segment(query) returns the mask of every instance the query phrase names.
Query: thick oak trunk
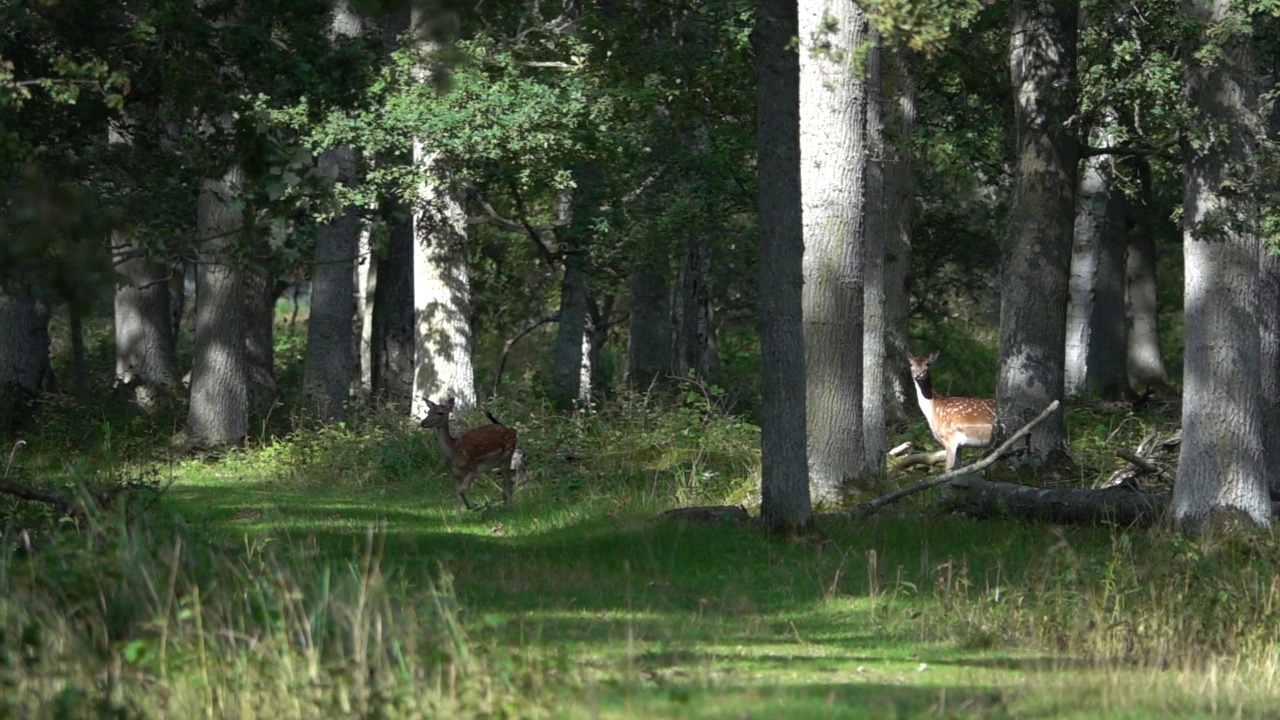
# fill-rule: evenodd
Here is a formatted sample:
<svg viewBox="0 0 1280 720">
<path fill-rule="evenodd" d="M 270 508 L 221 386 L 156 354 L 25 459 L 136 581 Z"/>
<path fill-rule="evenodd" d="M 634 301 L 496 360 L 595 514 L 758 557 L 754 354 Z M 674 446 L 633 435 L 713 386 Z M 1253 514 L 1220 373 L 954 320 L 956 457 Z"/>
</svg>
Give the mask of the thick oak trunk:
<svg viewBox="0 0 1280 720">
<path fill-rule="evenodd" d="M 45 381 L 49 362 L 48 303 L 23 283 L 8 281 L 0 285 L 0 420 L 3 424 L 0 430 L 11 431 L 26 427 L 31 418 L 31 410 Z"/>
<path fill-rule="evenodd" d="M 153 410 L 164 398 L 172 396 L 177 386 L 175 323 L 173 312 L 169 265 L 148 259 L 121 233 L 113 233 L 112 250 L 116 272 L 121 276 L 114 295 L 115 379 L 117 389 L 125 393 L 129 400 L 145 411 Z"/>
<path fill-rule="evenodd" d="M 186 430 L 188 443 L 210 447 L 243 441 L 248 429 L 248 375 L 246 339 L 249 330 L 245 315 L 246 295 L 245 271 L 240 269 L 233 252 L 243 222 L 239 214 L 230 204 L 238 195 L 243 184 L 243 172 L 235 166 L 221 178 L 203 180 L 198 201 L 197 239 L 197 291 L 195 317 L 195 341 L 188 416 Z"/>
<path fill-rule="evenodd" d="M 1241 34 L 1220 36 L 1215 29 L 1233 26 L 1238 10 L 1227 0 L 1192 0 L 1185 7 L 1191 21 L 1202 25 L 1200 43 L 1211 43 L 1221 54 L 1212 64 L 1202 65 L 1191 56 L 1183 83 L 1202 138 L 1185 144 L 1186 188 L 1184 199 L 1185 308 L 1186 346 L 1183 385 L 1183 445 L 1173 500 L 1173 520 L 1186 531 L 1199 532 L 1248 523 L 1265 528 L 1271 525 L 1271 510 L 1263 463 L 1259 368 L 1261 357 L 1258 315 L 1259 248 L 1256 200 L 1237 189 L 1251 184 L 1256 167 L 1256 94 L 1251 39 Z"/>
<path fill-rule="evenodd" d="M 1063 399 L 1067 300 L 1075 208 L 1077 142 L 1066 125 L 1075 108 L 1075 72 L 1078 0 L 1014 0 L 1010 61 L 1017 135 L 1014 197 L 1005 241 L 1001 299 L 999 363 L 996 387 L 1001 424 L 1006 428 L 1018 427 L 1052 401 Z M 1020 462 L 1040 464 L 1066 449 L 1066 435 L 1061 413 L 1040 425 L 1029 437 L 1027 452 L 1017 457 Z"/>
<path fill-rule="evenodd" d="M 802 328 L 803 238 L 800 158 L 799 111 L 800 98 L 799 57 L 792 40 L 798 35 L 796 0 L 758 0 L 756 7 L 755 53 L 757 125 L 759 269 L 759 314 L 761 349 L 762 430 L 761 435 L 761 517 L 764 527 L 773 534 L 792 534 L 808 530 L 813 524 L 806 452 L 806 407 L 804 337 Z"/>
<path fill-rule="evenodd" d="M 869 77 L 853 65 L 870 39 L 870 27 L 863 9 L 852 3 L 803 2 L 800 8 L 800 119 L 801 127 L 804 248 L 803 316 L 810 480 L 816 501 L 837 503 L 844 493 L 869 486 L 880 469 L 867 463 L 863 423 L 863 359 L 865 239 L 868 206 L 867 165 L 871 157 L 867 134 L 868 87 L 878 87 L 878 77 Z"/>
<path fill-rule="evenodd" d="M 670 283 L 659 271 L 641 268 L 633 272 L 630 279 L 630 304 L 626 378 L 628 383 L 642 389 L 662 380 L 671 373 L 670 362 L 671 358 L 672 336 L 670 322 Z"/>
</svg>

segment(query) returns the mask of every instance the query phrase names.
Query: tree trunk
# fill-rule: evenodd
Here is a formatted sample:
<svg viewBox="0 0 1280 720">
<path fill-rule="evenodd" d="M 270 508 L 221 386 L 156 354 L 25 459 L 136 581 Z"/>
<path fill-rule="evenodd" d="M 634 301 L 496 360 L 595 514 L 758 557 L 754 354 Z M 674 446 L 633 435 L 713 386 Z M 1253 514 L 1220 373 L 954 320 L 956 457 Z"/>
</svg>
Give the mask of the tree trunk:
<svg viewBox="0 0 1280 720">
<path fill-rule="evenodd" d="M 355 260 L 361 227 L 356 207 L 348 204 L 341 214 L 318 229 L 315 248 L 315 261 L 311 276 L 311 297 L 303 380 L 305 402 L 318 417 L 328 420 L 343 420 L 346 416 L 346 405 L 352 383 L 354 336 Z M 357 179 L 356 152 L 346 146 L 327 150 L 320 157 L 321 170 L 330 172 L 345 186 L 350 187 Z"/>
<path fill-rule="evenodd" d="M 245 323 L 247 332 L 245 336 L 249 407 L 251 415 L 261 419 L 268 416 L 277 399 L 277 386 L 274 368 L 274 329 L 276 301 L 278 297 L 276 278 L 272 268 L 271 248 L 266 242 L 258 242 L 255 249 L 253 266 L 246 271 L 243 278 Z"/>
<path fill-rule="evenodd" d="M 1164 516 L 1169 504 L 1169 496 L 1148 494 L 1117 486 L 1103 489 L 1047 489 L 1018 484 L 985 481 L 975 476 L 964 476 L 949 484 L 943 505 L 949 511 L 959 511 L 976 518 L 1012 518 L 1061 524 L 1099 525 L 1104 523 L 1122 527 L 1152 524 Z"/>
<path fill-rule="evenodd" d="M 112 252 L 116 259 L 113 265 L 125 283 L 117 286 L 114 296 L 115 374 L 116 388 L 126 393 L 128 399 L 144 411 L 151 411 L 165 398 L 173 395 L 177 387 L 176 344 L 168 265 L 147 259 L 121 232 L 112 233 Z"/>
<path fill-rule="evenodd" d="M 671 285 L 660 272 L 652 269 L 638 268 L 630 276 L 630 310 L 628 322 L 627 382 L 639 389 L 644 389 L 663 380 L 671 371 L 670 364 L 672 343 L 671 339 L 669 294 Z"/>
<path fill-rule="evenodd" d="M 1085 391 L 1096 282 L 1103 238 L 1108 231 L 1107 198 L 1110 183 L 1105 174 L 1107 159 L 1100 155 L 1085 160 L 1079 183 L 1070 272 L 1064 381 L 1066 395 L 1073 396 Z"/>
<path fill-rule="evenodd" d="M 675 354 L 672 364 L 673 375 L 686 379 L 691 372 L 703 382 L 716 382 L 719 364 L 714 331 L 714 315 L 711 301 L 710 282 L 711 253 L 707 237 L 700 233 L 689 233 L 682 260 L 676 289 L 678 296 L 675 303 L 674 324 Z"/>
<path fill-rule="evenodd" d="M 1127 236 L 1126 219 L 1129 215 L 1129 202 L 1123 191 L 1113 186 L 1106 195 L 1106 220 L 1099 250 L 1099 262 L 1095 278 L 1093 306 L 1090 321 L 1091 330 L 1087 354 L 1086 386 L 1093 395 L 1110 400 L 1119 399 L 1127 390 L 1127 378 L 1125 356 L 1127 349 L 1127 326 L 1124 289 L 1125 285 L 1124 271 Z"/>
<path fill-rule="evenodd" d="M 1260 423 L 1262 428 L 1272 430 L 1263 432 L 1263 475 L 1267 478 L 1271 499 L 1280 499 L 1280 434 L 1274 431 L 1280 427 L 1280 254 L 1262 244 L 1261 249 L 1258 312 L 1260 343 L 1259 385 Z"/>
<path fill-rule="evenodd" d="M 347 415 L 347 402 L 353 383 L 353 363 L 357 347 L 354 335 L 354 320 L 356 277 L 358 272 L 356 259 L 362 228 L 355 205 L 346 205 L 338 216 L 318 229 L 315 248 L 315 260 L 311 275 L 310 307 L 303 377 L 304 401 L 318 417 L 328 420 L 344 420 Z M 319 168 L 346 188 L 354 186 L 359 180 L 357 153 L 350 146 L 341 146 L 324 151 L 319 158 Z M 359 34 L 363 26 L 360 16 L 350 11 L 346 0 L 333 0 L 332 33 L 335 38 L 350 38 Z"/>
<path fill-rule="evenodd" d="M 202 182 L 198 201 L 197 244 L 198 273 L 195 318 L 195 341 L 187 428 L 187 443 L 210 447 L 241 442 L 246 437 L 248 426 L 248 397 L 247 336 L 245 272 L 238 267 L 233 252 L 243 224 L 239 212 L 228 205 L 238 197 L 243 183 L 243 171 L 234 166 L 220 179 L 207 179 Z"/>
<path fill-rule="evenodd" d="M 813 519 L 806 453 L 806 406 L 804 338 L 802 320 L 802 300 L 804 237 L 802 227 L 801 169 L 799 110 L 800 99 L 799 56 L 792 44 L 799 33 L 796 0 L 757 0 L 754 40 L 756 76 L 759 264 L 759 312 L 761 355 L 762 430 L 761 435 L 761 521 L 768 532 L 787 536 L 812 529 Z"/>
<path fill-rule="evenodd" d="M 553 373 L 552 402 L 558 409 L 567 410 L 584 401 L 590 394 L 589 374 L 584 378 L 583 368 L 589 357 L 583 349 L 590 346 L 587 339 L 588 295 L 586 259 L 581 251 L 574 249 L 564 254 L 564 271 L 560 291 L 560 304 Z"/>
<path fill-rule="evenodd" d="M 10 432 L 27 427 L 32 417 L 32 411 L 43 384 L 49 363 L 48 303 L 23 284 L 16 281 L 0 283 L 0 421 L 4 424 L 2 430 Z"/>
<path fill-rule="evenodd" d="M 372 346 L 373 386 L 376 397 L 389 400 L 409 400 L 413 392 L 415 330 L 413 258 L 414 254 L 414 237 L 412 226 L 398 213 L 393 213 L 385 258 L 379 258 L 377 262 L 377 280 L 374 294 Z"/>
<path fill-rule="evenodd" d="M 1271 509 L 1263 462 L 1259 370 L 1261 359 L 1258 309 L 1259 251 L 1256 198 L 1237 189 L 1252 186 L 1257 168 L 1255 128 L 1257 95 L 1253 83 L 1252 39 L 1236 30 L 1234 35 L 1215 32 L 1221 28 L 1238 28 L 1240 10 L 1226 0 L 1191 0 L 1183 5 L 1189 20 L 1200 25 L 1200 44 L 1215 47 L 1214 64 L 1200 65 L 1192 53 L 1186 62 L 1184 93 L 1194 114 L 1197 141 L 1185 143 L 1186 191 L 1184 198 L 1185 310 L 1186 341 L 1182 420 L 1183 443 L 1172 506 L 1175 523 L 1182 531 L 1194 533 L 1236 529 L 1251 524 L 1264 529 L 1271 525 Z"/>
<path fill-rule="evenodd" d="M 1151 207 L 1152 184 L 1150 165 L 1144 161 L 1136 161 L 1135 165 L 1140 183 L 1140 204 L 1131 208 L 1132 221 L 1127 237 L 1125 288 L 1127 327 L 1127 358 L 1126 363 L 1129 387 L 1135 393 L 1141 395 L 1152 389 L 1168 386 L 1168 378 L 1161 351 L 1156 275 L 1157 254 Z"/>
<path fill-rule="evenodd" d="M 460 410 L 476 407 L 471 330 L 469 325 L 470 295 L 466 253 L 466 218 L 460 199 L 442 186 L 425 184 L 420 189 L 419 205 L 414 212 L 414 258 L 415 364 L 413 388 L 413 417 L 422 417 L 427 410 L 422 398 L 454 398 Z M 423 165 L 440 167 L 437 159 L 421 157 L 421 145 L 415 145 L 415 159 Z M 432 175 L 441 176 L 438 169 Z"/>
<path fill-rule="evenodd" d="M 373 223 L 363 223 L 358 239 L 358 253 L 354 266 L 355 306 L 359 335 L 354 353 L 359 367 L 358 377 L 354 379 L 354 394 L 363 401 L 369 401 L 374 395 L 374 311 L 378 272 L 378 258 L 373 247 Z"/>
<path fill-rule="evenodd" d="M 446 158 L 426 147 L 422 138 L 414 138 L 413 161 L 417 171 L 425 178 L 418 187 L 414 210 L 413 272 L 415 351 L 413 382 L 412 418 L 423 417 L 426 412 L 425 398 L 454 398 L 459 410 L 475 408 L 476 400 L 472 346 L 472 332 L 469 321 L 471 303 L 466 250 L 466 215 L 460 191 L 450 185 L 452 180 Z M 416 74 L 420 82 L 438 84 L 444 71 L 433 56 L 442 45 L 434 36 L 437 30 L 427 9 L 414 6 L 410 23 L 418 34 L 417 46 L 421 54 Z"/>
<path fill-rule="evenodd" d="M 886 363 L 886 298 L 885 275 L 887 235 L 891 222 L 886 204 L 885 169 L 886 152 L 884 116 L 888 102 L 883 92 L 884 83 L 881 74 L 881 52 L 875 30 L 871 28 L 870 47 L 864 59 L 865 69 L 869 77 L 875 78 L 874 92 L 868 92 L 866 107 L 866 153 L 868 157 L 865 182 L 864 267 L 864 296 L 862 349 L 863 353 L 863 387 L 862 416 L 864 467 L 873 468 L 876 476 L 884 476 L 887 450 L 887 411 L 885 402 L 887 395 L 889 369 Z"/>
<path fill-rule="evenodd" d="M 886 418 L 897 425 L 909 421 L 914 391 L 906 359 L 909 355 L 908 334 L 910 303 L 908 289 L 913 223 L 916 213 L 915 190 L 910 138 L 914 135 L 916 126 L 915 87 L 905 60 L 899 53 L 885 53 L 882 93 L 890 101 L 885 105 L 884 171 L 885 257 L 884 261 L 885 375 Z"/>
<path fill-rule="evenodd" d="M 1074 111 L 1078 0 L 1014 0 L 1010 62 L 1015 101 L 1017 165 L 1015 171 L 1015 189 L 1004 249 L 1000 322 L 999 364 L 996 387 L 1000 421 L 1004 428 L 1018 428 L 1054 400 L 1063 399 L 1067 302 L 1075 206 L 1077 143 L 1065 124 Z M 1020 463 L 1040 464 L 1065 451 L 1066 435 L 1061 412 L 1044 421 L 1028 437 L 1027 453 L 1017 457 Z"/>
<path fill-rule="evenodd" d="M 845 491 L 866 488 L 877 474 L 877 467 L 867 465 L 862 418 L 863 390 L 863 301 L 867 199 L 866 171 L 870 150 L 866 135 L 868 87 L 878 87 L 878 78 L 864 76 L 854 65 L 869 37 L 870 26 L 862 9 L 851 3 L 834 6 L 808 0 L 800 6 L 801 127 L 804 247 L 803 324 L 806 356 L 807 408 L 810 475 L 814 499 L 822 503 L 838 502 Z"/>
</svg>

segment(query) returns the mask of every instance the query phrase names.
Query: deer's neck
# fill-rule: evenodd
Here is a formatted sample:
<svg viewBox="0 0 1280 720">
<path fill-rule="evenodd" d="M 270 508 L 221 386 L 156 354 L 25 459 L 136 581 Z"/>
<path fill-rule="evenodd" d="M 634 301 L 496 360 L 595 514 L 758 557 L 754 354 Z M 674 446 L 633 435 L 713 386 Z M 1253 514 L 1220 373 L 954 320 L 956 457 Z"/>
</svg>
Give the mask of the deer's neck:
<svg viewBox="0 0 1280 720">
<path fill-rule="evenodd" d="M 448 421 L 436 428 L 439 442 L 442 452 L 446 458 L 451 460 L 454 458 L 456 449 L 455 440 L 450 431 Z"/>
<path fill-rule="evenodd" d="M 915 379 L 915 384 L 919 403 L 923 411 L 928 415 L 929 409 L 933 406 L 934 395 L 931 383 L 931 378 L 927 375 L 921 379 Z"/>
</svg>

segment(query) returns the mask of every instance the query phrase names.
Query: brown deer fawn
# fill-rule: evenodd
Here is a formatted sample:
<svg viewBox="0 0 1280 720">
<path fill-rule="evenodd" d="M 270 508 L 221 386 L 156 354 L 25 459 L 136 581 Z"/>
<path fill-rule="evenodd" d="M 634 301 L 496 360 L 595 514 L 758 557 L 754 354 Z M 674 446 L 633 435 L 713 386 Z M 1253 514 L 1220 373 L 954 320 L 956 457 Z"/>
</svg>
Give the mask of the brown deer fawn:
<svg viewBox="0 0 1280 720">
<path fill-rule="evenodd" d="M 938 350 L 926 357 L 909 355 L 911 373 L 916 387 L 918 402 L 933 435 L 945 448 L 946 456 L 945 471 L 951 471 L 958 463 L 962 447 L 983 447 L 990 444 L 996 419 L 996 400 L 988 398 L 940 397 L 933 392 L 930 376 L 930 366 L 939 356 Z"/>
<path fill-rule="evenodd" d="M 462 504 L 471 510 L 473 506 L 466 496 L 477 475 L 498 468 L 503 476 L 504 503 L 511 504 L 514 487 L 512 471 L 513 457 L 516 452 L 516 431 L 500 423 L 486 412 L 493 424 L 468 430 L 456 438 L 450 434 L 449 417 L 455 406 L 455 399 L 451 397 L 440 405 L 424 397 L 429 411 L 419 425 L 424 428 L 436 428 L 441 449 L 455 482 L 456 495 L 455 518 L 460 521 Z"/>
</svg>

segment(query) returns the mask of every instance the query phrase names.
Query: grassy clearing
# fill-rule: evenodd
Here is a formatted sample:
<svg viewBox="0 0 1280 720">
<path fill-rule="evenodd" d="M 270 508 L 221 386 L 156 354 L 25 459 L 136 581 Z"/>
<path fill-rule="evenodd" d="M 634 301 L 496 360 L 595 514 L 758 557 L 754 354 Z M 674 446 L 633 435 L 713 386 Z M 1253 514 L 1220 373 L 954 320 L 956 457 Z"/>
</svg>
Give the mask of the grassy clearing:
<svg viewBox="0 0 1280 720">
<path fill-rule="evenodd" d="M 1077 529 L 894 512 L 869 522 L 825 519 L 822 541 L 770 542 L 753 527 L 705 527 L 652 520 L 671 506 L 742 501 L 758 488 L 757 429 L 723 412 L 712 392 L 692 386 L 672 399 L 621 396 L 598 412 L 567 418 L 540 406 L 499 400 L 490 409 L 518 428 L 527 463 L 514 507 L 487 506 L 454 522 L 451 485 L 433 441 L 394 409 L 366 414 L 338 427 L 308 428 L 305 422 L 266 423 L 249 446 L 214 459 L 167 461 L 159 454 L 176 421 L 56 399 L 44 409 L 43 431 L 5 465 L 3 476 L 56 485 L 125 477 L 173 483 L 163 501 L 143 512 L 134 507 L 78 530 L 52 527 L 39 512 L 11 505 L 0 559 L 0 715 L 25 718 L 328 717 L 766 718 L 1271 717 L 1280 696 L 1280 553 L 1274 543 L 1187 542 L 1160 530 Z M 1074 407 L 1067 416 L 1081 485 L 1095 484 L 1118 466 L 1111 451 L 1170 428 L 1168 412 L 1118 416 Z M 481 482 L 472 499 L 485 503 L 501 498 L 496 483 Z"/>
</svg>

